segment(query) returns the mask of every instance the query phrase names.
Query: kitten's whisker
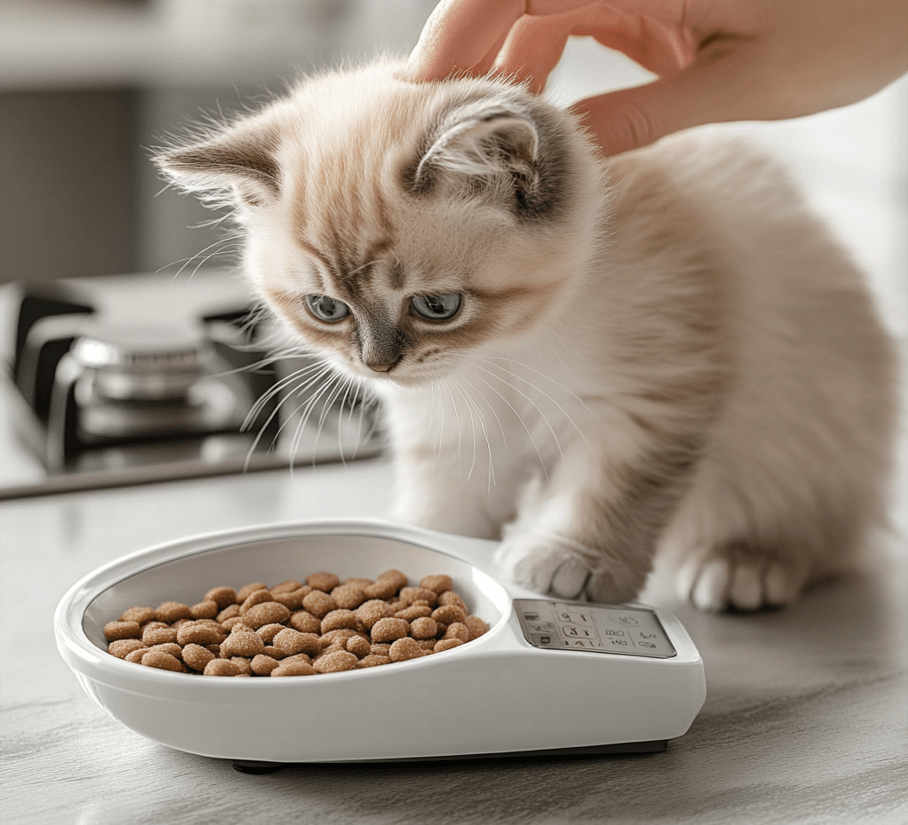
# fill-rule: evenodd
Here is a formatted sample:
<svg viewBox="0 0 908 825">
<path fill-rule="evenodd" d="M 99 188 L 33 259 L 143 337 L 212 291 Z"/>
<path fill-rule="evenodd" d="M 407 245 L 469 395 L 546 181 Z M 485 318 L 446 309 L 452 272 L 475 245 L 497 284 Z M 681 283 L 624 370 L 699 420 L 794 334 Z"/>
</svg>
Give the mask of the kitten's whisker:
<svg viewBox="0 0 908 825">
<path fill-rule="evenodd" d="M 242 429 L 246 429 L 269 401 L 291 383 L 319 369 L 324 370 L 328 368 L 324 362 L 318 362 L 299 369 L 277 381 L 260 396 L 250 409 L 242 425 Z M 294 391 L 298 391 L 301 387 L 297 387 Z"/>
<path fill-rule="evenodd" d="M 182 263 L 181 267 L 174 275 L 172 280 L 176 281 L 182 273 L 185 268 L 197 258 L 209 250 L 220 245 L 242 240 L 243 235 L 235 235 L 219 239 L 200 250 L 190 257 L 185 259 L 175 261 L 161 268 L 158 273 L 178 263 Z"/>
<path fill-rule="evenodd" d="M 473 449 L 471 466 L 467 476 L 467 481 L 469 481 L 475 468 L 477 457 L 477 444 L 475 420 L 473 414 L 472 409 L 469 403 L 469 399 L 455 379 L 454 384 L 455 387 L 467 403 L 467 410 L 470 416 L 471 428 L 473 443 Z"/>
<path fill-rule="evenodd" d="M 340 393 L 350 380 L 337 374 L 335 382 L 337 386 L 322 403 L 322 409 L 319 419 L 315 439 L 313 445 L 312 463 L 314 467 L 316 463 L 316 452 L 318 443 L 326 420 L 329 414 L 334 409 L 334 405 Z M 339 438 L 341 437 L 340 422 L 338 422 L 338 432 Z"/>
<path fill-rule="evenodd" d="M 457 438 L 458 474 L 462 473 L 460 461 L 462 453 L 462 430 L 459 413 L 455 399 L 450 387 L 448 376 L 443 376 L 443 387 L 446 389 L 451 400 L 453 411 L 455 415 Z"/>
<path fill-rule="evenodd" d="M 486 442 L 489 456 L 489 492 L 491 492 L 491 488 L 495 483 L 493 464 L 493 452 L 491 443 L 486 426 L 483 415 L 476 401 L 467 394 L 468 403 L 475 407 Z M 480 397 L 486 402 L 498 421 L 504 438 L 504 432 L 501 421 L 493 407 L 483 395 L 479 393 Z M 467 383 L 470 388 L 476 391 L 475 386 L 461 373 L 461 378 Z"/>
<path fill-rule="evenodd" d="M 490 362 L 495 361 L 503 361 L 515 364 L 533 373 L 546 380 L 569 395 L 572 398 L 580 403 L 589 413 L 594 414 L 592 410 L 588 407 L 585 401 L 567 386 L 557 381 L 550 376 L 534 368 L 523 362 L 513 359 L 496 356 L 483 355 L 481 358 L 497 368 L 505 370 L 510 375 L 522 381 L 545 395 L 543 390 L 515 372 Z M 545 396 L 557 405 L 555 399 L 548 395 Z"/>
<path fill-rule="evenodd" d="M 291 471 L 293 470 L 295 458 L 306 426 L 312 413 L 320 399 L 330 390 L 339 379 L 338 375 L 335 373 L 331 376 L 331 380 L 327 382 L 320 388 L 316 392 L 311 398 L 304 412 L 301 420 L 297 426 L 291 446 Z M 313 465 L 315 462 L 315 452 L 313 447 Z M 318 431 L 316 437 L 316 444 L 318 439 Z"/>
</svg>

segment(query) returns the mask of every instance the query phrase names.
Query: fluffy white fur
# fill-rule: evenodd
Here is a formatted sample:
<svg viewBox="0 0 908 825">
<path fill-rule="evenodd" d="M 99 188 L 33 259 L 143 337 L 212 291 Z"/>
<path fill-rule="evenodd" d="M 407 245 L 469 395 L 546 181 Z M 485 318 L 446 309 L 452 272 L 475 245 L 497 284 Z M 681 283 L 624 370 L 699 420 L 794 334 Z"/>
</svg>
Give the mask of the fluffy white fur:
<svg viewBox="0 0 908 825">
<path fill-rule="evenodd" d="M 245 264 L 250 280 L 296 335 L 353 382 L 370 386 L 383 400 L 397 465 L 397 517 L 426 527 L 502 540 L 496 556 L 503 573 L 530 587 L 564 596 L 620 602 L 640 592 L 658 549 L 675 555 L 682 593 L 704 610 L 751 609 L 790 603 L 808 582 L 831 572 L 854 554 L 881 517 L 894 420 L 894 357 L 857 269 L 805 207 L 790 181 L 772 162 L 739 143 L 701 145 L 683 136 L 604 162 L 569 116 L 499 79 L 463 79 L 419 85 L 397 79 L 395 65 L 383 63 L 306 80 L 282 100 L 202 140 L 161 154 L 158 163 L 181 184 L 200 193 L 228 192 L 247 236 Z M 462 309 L 449 321 L 426 321 L 412 311 L 412 296 L 462 294 Z M 340 322 L 324 324 L 305 308 L 307 295 L 328 295 L 351 308 Z"/>
</svg>

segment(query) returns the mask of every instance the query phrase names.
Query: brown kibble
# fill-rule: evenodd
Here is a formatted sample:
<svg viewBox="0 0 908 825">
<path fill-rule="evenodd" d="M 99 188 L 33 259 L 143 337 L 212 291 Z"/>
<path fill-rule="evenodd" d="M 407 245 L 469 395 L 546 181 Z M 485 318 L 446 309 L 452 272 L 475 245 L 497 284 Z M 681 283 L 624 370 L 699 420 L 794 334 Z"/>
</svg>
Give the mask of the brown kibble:
<svg viewBox="0 0 908 825">
<path fill-rule="evenodd" d="M 176 642 L 178 633 L 177 630 L 167 626 L 162 626 L 152 623 L 147 625 L 142 634 L 142 639 L 143 643 L 150 647 L 157 644 Z"/>
<path fill-rule="evenodd" d="M 388 664 L 392 663 L 393 660 L 388 655 L 369 654 L 358 661 L 356 667 L 359 668 L 365 668 Z"/>
<path fill-rule="evenodd" d="M 438 600 L 438 605 L 447 605 L 452 604 L 458 606 L 466 613 L 468 613 L 467 607 L 464 601 L 459 594 L 454 591 L 447 591 L 439 595 Z"/>
<path fill-rule="evenodd" d="M 467 616 L 466 612 L 458 606 L 454 604 L 441 605 L 432 612 L 431 616 L 437 622 L 444 625 L 449 625 L 458 622 L 463 623 Z"/>
<path fill-rule="evenodd" d="M 356 615 L 350 609 L 337 609 L 330 612 L 323 617 L 321 624 L 321 632 L 324 634 L 330 631 L 343 628 L 356 629 L 359 625 Z"/>
<path fill-rule="evenodd" d="M 395 618 L 401 618 L 407 621 L 411 622 L 416 619 L 432 615 L 432 608 L 426 604 L 422 603 L 418 603 L 405 608 L 394 613 Z"/>
<path fill-rule="evenodd" d="M 191 612 L 188 605 L 180 602 L 172 601 L 167 601 L 159 605 L 155 610 L 155 614 L 160 621 L 170 624 L 180 619 L 191 619 Z"/>
<path fill-rule="evenodd" d="M 267 589 L 267 586 L 261 582 L 253 582 L 245 585 L 238 590 L 236 594 L 236 602 L 241 605 L 254 591 Z"/>
<path fill-rule="evenodd" d="M 282 652 L 284 656 L 290 656 L 300 653 L 305 653 L 309 655 L 314 655 L 320 650 L 319 637 L 312 633 L 305 633 L 289 628 L 284 628 L 273 638 L 273 646 Z"/>
<path fill-rule="evenodd" d="M 190 611 L 191 618 L 195 620 L 208 619 L 215 619 L 219 612 L 218 604 L 212 600 L 204 600 L 191 606 Z"/>
<path fill-rule="evenodd" d="M 443 574 L 431 575 L 423 577 L 420 581 L 420 587 L 434 591 L 437 594 L 452 590 L 453 584 L 451 576 Z"/>
<path fill-rule="evenodd" d="M 227 632 L 232 631 L 233 627 L 239 624 L 244 624 L 244 617 L 239 616 L 235 616 L 224 620 L 224 621 L 221 625 L 223 629 Z"/>
<path fill-rule="evenodd" d="M 149 652 L 150 648 L 143 646 L 131 652 L 125 657 L 125 661 L 133 663 L 141 664 L 141 660 L 145 653 Z"/>
<path fill-rule="evenodd" d="M 238 656 L 250 658 L 263 652 L 265 645 L 263 640 L 254 632 L 248 629 L 237 629 L 233 630 L 226 640 L 221 643 L 220 656 L 228 659 Z"/>
<path fill-rule="evenodd" d="M 386 581 L 391 582 L 394 586 L 394 592 L 408 585 L 408 579 L 400 570 L 393 569 L 380 574 L 375 581 Z"/>
<path fill-rule="evenodd" d="M 408 607 L 407 603 L 399 599 L 394 600 L 387 603 L 392 614 L 396 613 Z"/>
<path fill-rule="evenodd" d="M 317 669 L 310 664 L 302 662 L 291 662 L 287 663 L 281 662 L 277 668 L 271 670 L 270 677 L 280 677 L 303 676 L 314 675 L 319 672 Z"/>
<path fill-rule="evenodd" d="M 365 637 L 359 636 L 353 636 L 347 640 L 346 649 L 361 659 L 371 653 L 371 643 Z"/>
<path fill-rule="evenodd" d="M 320 633 L 321 620 L 317 617 L 305 610 L 301 610 L 292 614 L 289 621 L 291 627 L 301 632 L 308 633 Z"/>
<path fill-rule="evenodd" d="M 359 607 L 366 599 L 364 592 L 362 587 L 352 584 L 342 584 L 332 590 L 330 595 L 334 600 L 337 607 L 343 609 L 353 609 Z"/>
<path fill-rule="evenodd" d="M 333 598 L 327 593 L 323 592 L 319 589 L 315 589 L 304 597 L 303 602 L 303 606 L 306 610 L 319 618 L 323 618 L 327 613 L 337 608 Z"/>
<path fill-rule="evenodd" d="M 437 604 L 438 596 L 434 591 L 420 587 L 405 587 L 400 590 L 399 595 L 400 599 L 408 605 L 410 605 L 422 602 L 433 607 Z"/>
<path fill-rule="evenodd" d="M 443 637 L 445 639 L 458 639 L 464 642 L 470 641 L 470 632 L 465 623 L 455 622 L 448 626 Z"/>
<path fill-rule="evenodd" d="M 303 600 L 313 589 L 307 585 L 305 585 L 294 591 L 286 592 L 273 593 L 274 601 L 283 605 L 292 611 L 300 609 L 303 603 Z"/>
<path fill-rule="evenodd" d="M 463 640 L 456 638 L 446 638 L 437 641 L 434 648 L 436 653 L 442 652 L 465 644 Z"/>
<path fill-rule="evenodd" d="M 208 650 L 216 656 L 220 657 L 220 644 L 210 644 L 203 646 Z"/>
<path fill-rule="evenodd" d="M 356 616 L 366 629 L 371 630 L 374 625 L 379 619 L 392 616 L 391 611 L 387 603 L 381 600 L 373 599 L 362 604 L 356 611 Z"/>
<path fill-rule="evenodd" d="M 228 659 L 212 659 L 205 667 L 203 672 L 205 676 L 221 676 L 228 677 L 239 676 L 241 672 L 240 668 L 233 662 Z"/>
<path fill-rule="evenodd" d="M 409 624 L 406 620 L 397 618 L 382 618 L 373 626 L 371 635 L 374 642 L 391 642 L 409 635 Z"/>
<path fill-rule="evenodd" d="M 327 653 L 315 660 L 313 666 L 318 673 L 329 673 L 345 671 L 349 670 L 356 666 L 358 659 L 354 654 L 344 650 L 337 650 L 339 651 Z"/>
<path fill-rule="evenodd" d="M 208 663 L 215 658 L 214 654 L 206 648 L 197 644 L 187 644 L 182 651 L 182 658 L 184 663 L 192 669 L 200 672 L 204 670 Z"/>
<path fill-rule="evenodd" d="M 302 582 L 292 579 L 282 582 L 269 589 L 274 596 L 281 593 L 288 593 L 299 589 L 303 586 Z"/>
<path fill-rule="evenodd" d="M 438 623 L 433 619 L 429 617 L 419 617 L 410 622 L 410 636 L 415 639 L 433 639 L 439 631 Z"/>
<path fill-rule="evenodd" d="M 389 652 L 390 648 L 390 643 L 373 643 L 371 646 L 371 654 L 376 655 L 387 656 Z"/>
<path fill-rule="evenodd" d="M 219 586 L 211 589 L 204 594 L 203 601 L 214 601 L 217 605 L 219 610 L 223 610 L 229 606 L 235 604 L 237 600 L 237 592 L 232 588 L 223 586 Z"/>
<path fill-rule="evenodd" d="M 183 667 L 181 662 L 173 656 L 167 653 L 160 651 L 150 650 L 143 655 L 141 662 L 142 665 L 149 667 L 177 672 L 183 672 Z"/>
<path fill-rule="evenodd" d="M 416 639 L 408 638 L 401 638 L 392 643 L 390 648 L 389 655 L 392 660 L 396 662 L 417 658 L 425 655 L 423 650 Z"/>
<path fill-rule="evenodd" d="M 252 607 L 265 602 L 274 601 L 271 592 L 267 589 L 260 589 L 252 592 L 240 605 L 240 615 L 245 615 Z"/>
<path fill-rule="evenodd" d="M 477 639 L 489 630 L 488 624 L 481 618 L 474 615 L 466 616 L 464 623 L 468 629 L 470 634 L 470 641 Z"/>
<path fill-rule="evenodd" d="M 432 638 L 422 639 L 417 640 L 421 648 L 427 653 L 433 653 L 435 648 L 436 639 Z"/>
<path fill-rule="evenodd" d="M 222 624 L 228 619 L 240 616 L 240 606 L 234 603 L 229 605 L 220 611 L 215 620 Z"/>
<path fill-rule="evenodd" d="M 135 622 L 141 626 L 151 621 L 155 620 L 156 616 L 154 608 L 138 606 L 129 608 L 119 617 L 119 621 L 124 622 Z"/>
<path fill-rule="evenodd" d="M 314 589 L 328 593 L 340 584 L 339 577 L 332 573 L 324 572 L 318 572 L 308 576 L 306 583 Z"/>
<path fill-rule="evenodd" d="M 280 662 L 270 656 L 263 654 L 259 654 L 254 657 L 251 662 L 251 668 L 254 673 L 259 676 L 269 676 L 273 670 L 280 666 Z"/>
<path fill-rule="evenodd" d="M 150 647 L 149 650 L 165 653 L 174 656 L 177 660 L 182 660 L 182 649 L 180 645 L 176 643 L 164 643 Z"/>
<path fill-rule="evenodd" d="M 223 635 L 218 627 L 214 625 L 190 622 L 179 628 L 177 632 L 176 642 L 180 645 L 184 646 L 190 644 L 204 645 L 217 643 L 221 642 Z"/>
<path fill-rule="evenodd" d="M 282 630 L 286 629 L 284 625 L 280 623 L 271 623 L 256 629 L 257 634 L 262 638 L 266 645 L 272 643 L 275 636 Z"/>
<path fill-rule="evenodd" d="M 104 634 L 108 641 L 112 641 L 128 639 L 138 639 L 141 634 L 140 625 L 134 621 L 117 621 L 107 623 L 103 629 Z"/>
<path fill-rule="evenodd" d="M 242 618 L 245 623 L 254 629 L 273 623 L 281 623 L 289 619 L 291 613 L 288 608 L 274 601 L 268 601 L 254 606 L 248 610 Z"/>
<path fill-rule="evenodd" d="M 281 664 L 285 663 L 290 664 L 297 662 L 311 664 L 312 658 L 304 653 L 301 653 L 285 657 L 281 660 Z"/>
<path fill-rule="evenodd" d="M 385 599 L 395 595 L 398 589 L 393 581 L 389 579 L 379 579 L 379 580 L 363 588 L 364 596 L 368 599 Z"/>
<path fill-rule="evenodd" d="M 278 660 L 285 658 L 283 653 L 277 648 L 272 645 L 266 645 L 261 655 L 265 655 Z"/>
<path fill-rule="evenodd" d="M 108 652 L 120 659 L 125 659 L 131 653 L 137 650 L 142 649 L 147 647 L 141 640 L 132 638 L 127 639 L 120 639 L 112 641 L 108 646 Z"/>
<path fill-rule="evenodd" d="M 246 676 L 253 676 L 253 671 L 251 667 L 251 659 L 245 657 L 235 656 L 230 658 L 230 661 L 236 665 L 241 672 L 237 675 Z"/>
<path fill-rule="evenodd" d="M 344 649 L 349 639 L 355 636 L 361 635 L 360 632 L 351 628 L 340 628 L 329 631 L 321 636 L 319 640 L 322 650 L 332 644 L 338 644 Z"/>
</svg>

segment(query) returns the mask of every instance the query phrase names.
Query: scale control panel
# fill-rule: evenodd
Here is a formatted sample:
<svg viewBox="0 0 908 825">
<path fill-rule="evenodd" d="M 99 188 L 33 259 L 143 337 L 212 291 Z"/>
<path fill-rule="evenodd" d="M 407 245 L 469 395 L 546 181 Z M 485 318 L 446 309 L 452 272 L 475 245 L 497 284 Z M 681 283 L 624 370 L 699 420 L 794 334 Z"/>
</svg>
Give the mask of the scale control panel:
<svg viewBox="0 0 908 825">
<path fill-rule="evenodd" d="M 514 604 L 525 639 L 536 648 L 566 650 L 666 659 L 676 656 L 676 651 L 654 611 L 643 607 L 594 605 L 581 603 L 568 603 L 531 599 L 516 599 Z"/>
</svg>

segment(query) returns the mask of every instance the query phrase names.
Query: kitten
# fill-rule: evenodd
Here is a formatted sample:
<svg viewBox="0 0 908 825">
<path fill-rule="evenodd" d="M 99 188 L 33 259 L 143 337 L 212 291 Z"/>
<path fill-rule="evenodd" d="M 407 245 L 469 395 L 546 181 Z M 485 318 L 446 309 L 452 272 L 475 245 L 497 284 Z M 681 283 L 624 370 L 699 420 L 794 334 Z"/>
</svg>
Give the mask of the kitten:
<svg viewBox="0 0 908 825">
<path fill-rule="evenodd" d="M 882 518 L 894 419 L 894 351 L 880 325 L 860 274 L 772 162 L 736 141 L 701 145 L 686 136 L 667 139 L 652 147 L 603 161 L 573 117 L 504 80 L 464 78 L 418 84 L 401 80 L 396 63 L 384 62 L 307 79 L 285 97 L 195 143 L 165 150 L 155 160 L 173 180 L 201 194 L 226 193 L 245 232 L 245 270 L 258 293 L 307 345 L 355 383 L 370 386 L 383 400 L 397 466 L 397 517 L 443 531 L 502 540 L 495 557 L 503 573 L 534 590 L 607 602 L 631 600 L 643 587 L 658 549 L 675 555 L 682 594 L 704 610 L 752 609 L 791 603 L 806 584 L 838 568 Z"/>
</svg>

